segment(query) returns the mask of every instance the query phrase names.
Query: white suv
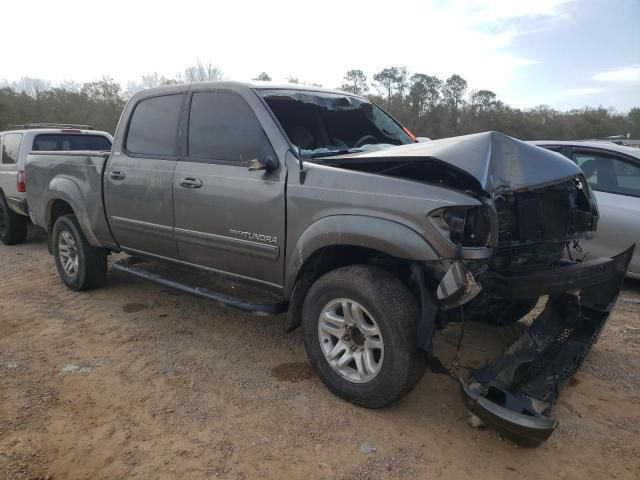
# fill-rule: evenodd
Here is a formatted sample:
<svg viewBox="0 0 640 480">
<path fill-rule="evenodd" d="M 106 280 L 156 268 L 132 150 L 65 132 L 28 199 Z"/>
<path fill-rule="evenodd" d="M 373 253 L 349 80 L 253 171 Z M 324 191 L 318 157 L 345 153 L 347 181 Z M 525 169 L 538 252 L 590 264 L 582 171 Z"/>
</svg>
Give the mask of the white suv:
<svg viewBox="0 0 640 480">
<path fill-rule="evenodd" d="M 28 154 L 33 151 L 110 151 L 113 138 L 108 132 L 94 131 L 91 127 L 83 125 L 55 124 L 28 124 L 12 127 L 6 131 L 0 132 L 0 241 L 7 245 L 21 243 L 25 240 L 28 217 L 28 209 L 26 197 L 26 180 L 24 172 L 24 163 Z"/>
</svg>

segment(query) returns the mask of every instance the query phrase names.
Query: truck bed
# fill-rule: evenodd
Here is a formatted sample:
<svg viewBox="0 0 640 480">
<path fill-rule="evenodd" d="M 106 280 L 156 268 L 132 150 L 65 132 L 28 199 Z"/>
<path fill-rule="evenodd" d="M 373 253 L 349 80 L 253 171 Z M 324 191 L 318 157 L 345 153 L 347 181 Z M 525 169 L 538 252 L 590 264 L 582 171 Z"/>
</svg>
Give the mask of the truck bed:
<svg viewBox="0 0 640 480">
<path fill-rule="evenodd" d="M 55 207 L 54 200 L 67 202 L 77 214 L 79 223 L 89 243 L 95 246 L 103 246 L 116 245 L 108 226 L 104 210 L 102 176 L 109 153 L 92 151 L 56 152 L 30 152 L 26 161 L 25 170 L 27 178 L 27 197 L 30 217 L 35 225 L 47 229 L 50 211 Z"/>
</svg>

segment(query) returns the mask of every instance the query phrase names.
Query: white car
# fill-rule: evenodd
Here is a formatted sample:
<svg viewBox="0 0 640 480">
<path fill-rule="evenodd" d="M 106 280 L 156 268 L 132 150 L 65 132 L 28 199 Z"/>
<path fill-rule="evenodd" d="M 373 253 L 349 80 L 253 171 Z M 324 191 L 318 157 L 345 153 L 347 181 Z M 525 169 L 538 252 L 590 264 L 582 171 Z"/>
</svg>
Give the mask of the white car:
<svg viewBox="0 0 640 480">
<path fill-rule="evenodd" d="M 603 256 L 612 256 L 627 248 L 633 243 L 640 244 L 640 149 L 623 146 L 604 141 L 535 141 L 530 143 L 561 153 L 576 162 L 582 169 L 596 197 L 600 213 L 600 217 L 594 238 L 581 244 L 583 249 L 591 259 Z M 640 279 L 640 245 L 637 245 L 627 276 Z"/>
<path fill-rule="evenodd" d="M 22 243 L 26 236 L 26 229 L 29 216 L 26 193 L 26 181 L 24 173 L 24 165 L 27 155 L 33 151 L 110 151 L 113 138 L 109 133 L 101 131 L 94 131 L 92 127 L 81 125 L 55 124 L 39 124 L 18 125 L 6 131 L 0 132 L 0 241 L 7 245 Z"/>
</svg>

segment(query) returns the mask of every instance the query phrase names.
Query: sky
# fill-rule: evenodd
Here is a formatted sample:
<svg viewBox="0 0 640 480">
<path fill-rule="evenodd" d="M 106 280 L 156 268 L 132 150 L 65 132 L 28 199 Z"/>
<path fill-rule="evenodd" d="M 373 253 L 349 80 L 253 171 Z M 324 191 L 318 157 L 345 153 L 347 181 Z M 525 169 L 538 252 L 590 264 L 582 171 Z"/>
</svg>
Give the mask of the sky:
<svg viewBox="0 0 640 480">
<path fill-rule="evenodd" d="M 435 0 L 355 1 L 335 0 L 201 1 L 191 0 L 171 1 L 111 0 L 3 1 L 0 22 L 0 79 L 11 81 L 27 76 L 54 81 L 91 81 L 107 75 L 124 84 L 153 72 L 172 77 L 197 61 L 219 65 L 227 79 L 246 81 L 265 71 L 277 82 L 292 77 L 329 87 L 339 87 L 346 70 L 362 69 L 371 81 L 373 74 L 390 65 L 406 66 L 410 73 L 424 73 L 446 78 L 456 72 L 468 81 L 470 89 L 490 89 L 508 104 L 522 109 L 544 104 L 562 110 L 589 105 L 611 107 L 623 112 L 640 105 L 640 0 Z"/>
</svg>

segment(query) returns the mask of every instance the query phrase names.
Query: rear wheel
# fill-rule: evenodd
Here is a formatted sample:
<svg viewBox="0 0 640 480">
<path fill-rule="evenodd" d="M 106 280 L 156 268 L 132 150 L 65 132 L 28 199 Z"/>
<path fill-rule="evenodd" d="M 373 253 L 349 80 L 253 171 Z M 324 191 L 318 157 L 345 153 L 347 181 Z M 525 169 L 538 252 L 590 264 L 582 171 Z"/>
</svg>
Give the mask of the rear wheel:
<svg viewBox="0 0 640 480">
<path fill-rule="evenodd" d="M 54 258 L 59 275 L 67 287 L 74 291 L 86 290 L 102 286 L 106 282 L 107 266 L 107 253 L 105 249 L 93 247 L 87 241 L 79 226 L 75 215 L 63 215 L 56 220 L 52 232 Z"/>
<path fill-rule="evenodd" d="M 0 241 L 6 245 L 13 245 L 22 243 L 25 241 L 27 233 L 27 218 L 11 210 L 8 205 L 4 196 L 0 192 Z"/>
<path fill-rule="evenodd" d="M 417 347 L 415 337 L 419 312 L 416 300 L 406 287 L 396 278 L 381 268 L 364 265 L 355 265 L 336 269 L 319 278 L 311 287 L 303 305 L 302 320 L 304 343 L 310 362 L 323 382 L 337 395 L 356 404 L 371 408 L 383 407 L 397 400 L 412 389 L 422 377 L 426 368 L 426 354 Z"/>
</svg>

